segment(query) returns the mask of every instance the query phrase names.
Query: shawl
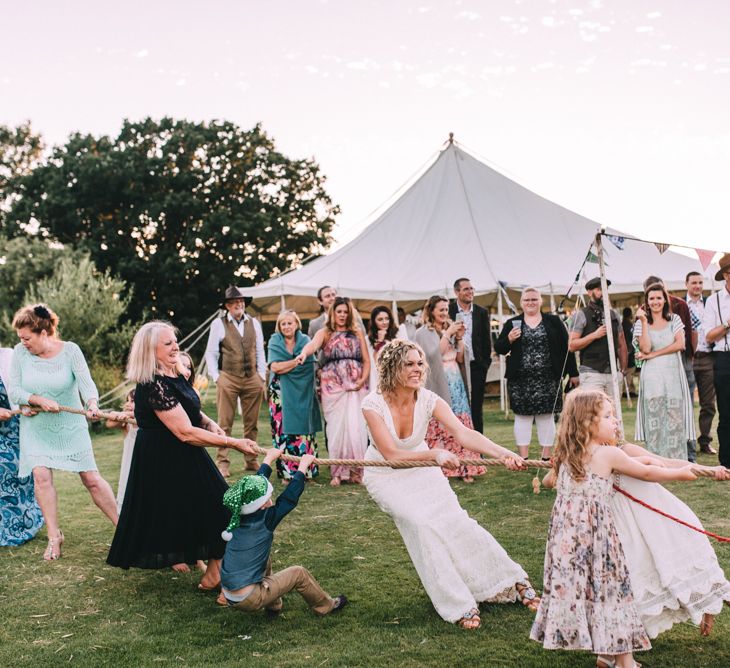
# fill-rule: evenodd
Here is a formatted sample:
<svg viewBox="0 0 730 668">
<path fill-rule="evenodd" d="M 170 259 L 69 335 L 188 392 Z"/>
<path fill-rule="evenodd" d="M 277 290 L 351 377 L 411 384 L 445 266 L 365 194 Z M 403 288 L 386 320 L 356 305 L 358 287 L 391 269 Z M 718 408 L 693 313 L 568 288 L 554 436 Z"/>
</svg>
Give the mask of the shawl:
<svg viewBox="0 0 730 668">
<path fill-rule="evenodd" d="M 416 330 L 414 341 L 420 345 L 424 352 L 429 368 L 429 373 L 426 384 L 426 388 L 436 393 L 450 406 L 452 405 L 448 383 L 443 367 L 443 363 L 440 348 L 440 335 L 433 329 L 425 325 Z M 468 368 L 467 352 L 465 349 L 465 364 L 459 365 L 462 377 L 469 397 L 468 375 L 463 368 Z"/>
<path fill-rule="evenodd" d="M 318 405 L 314 395 L 316 361 L 314 355 L 310 355 L 304 363 L 283 374 L 277 374 L 281 389 L 282 419 L 282 434 L 305 435 L 313 434 L 322 429 Z M 273 334 L 268 343 L 268 364 L 293 360 L 311 339 L 298 330 L 295 336 L 295 342 L 293 354 L 288 351 L 283 335 L 277 332 Z"/>
</svg>

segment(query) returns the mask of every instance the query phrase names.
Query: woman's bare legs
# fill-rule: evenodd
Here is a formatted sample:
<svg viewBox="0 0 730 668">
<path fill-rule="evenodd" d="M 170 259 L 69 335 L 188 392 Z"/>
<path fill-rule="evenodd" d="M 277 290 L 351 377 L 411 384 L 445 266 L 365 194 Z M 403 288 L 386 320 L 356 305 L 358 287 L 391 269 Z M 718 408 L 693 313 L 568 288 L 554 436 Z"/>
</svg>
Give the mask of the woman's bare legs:
<svg viewBox="0 0 730 668">
<path fill-rule="evenodd" d="M 44 555 L 45 560 L 55 560 L 61 556 L 61 546 L 62 538 L 58 523 L 57 506 L 57 494 L 53 482 L 53 475 L 52 470 L 46 467 L 38 466 L 33 469 L 34 487 L 35 497 L 43 515 L 44 520 L 46 524 L 49 543 Z"/>
<path fill-rule="evenodd" d="M 116 526 L 118 522 L 117 504 L 111 487 L 107 481 L 96 471 L 85 471 L 80 473 L 81 480 L 89 492 L 94 502 L 111 521 Z"/>
</svg>

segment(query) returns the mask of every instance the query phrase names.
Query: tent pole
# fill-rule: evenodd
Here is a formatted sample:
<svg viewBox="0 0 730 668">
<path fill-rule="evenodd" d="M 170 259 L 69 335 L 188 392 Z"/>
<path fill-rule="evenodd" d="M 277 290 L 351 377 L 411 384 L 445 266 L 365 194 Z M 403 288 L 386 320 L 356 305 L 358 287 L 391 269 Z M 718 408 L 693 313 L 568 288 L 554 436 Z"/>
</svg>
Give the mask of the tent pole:
<svg viewBox="0 0 730 668">
<path fill-rule="evenodd" d="M 285 311 L 286 309 L 286 304 L 285 295 L 283 294 L 281 294 L 280 299 L 280 303 L 281 307 L 280 309 L 281 311 Z"/>
<path fill-rule="evenodd" d="M 550 303 L 551 313 L 555 314 L 557 309 L 556 310 L 556 305 L 554 291 L 552 281 L 549 283 L 550 295 Z"/>
<path fill-rule="evenodd" d="M 394 321 L 395 326 L 397 327 L 401 324 L 403 324 L 399 322 L 398 310 L 397 312 L 398 305 L 397 307 L 397 301 L 393 298 L 391 309 Z"/>
<path fill-rule="evenodd" d="M 612 390 L 616 416 L 618 421 L 621 438 L 623 438 L 624 434 L 621 406 L 621 391 L 619 386 L 618 371 L 616 361 L 616 343 L 613 337 L 613 332 L 610 302 L 606 277 L 602 241 L 602 234 L 600 231 L 596 236 L 595 243 L 599 262 L 599 266 L 604 314 L 604 324 L 606 324 L 606 334 L 609 351 L 609 357 L 612 379 Z"/>
<path fill-rule="evenodd" d="M 507 410 L 505 400 L 504 383 L 505 385 L 504 374 L 504 356 L 500 355 L 498 356 L 499 364 L 499 377 L 500 399 L 500 410 L 504 410 L 506 416 Z M 498 283 L 498 296 L 497 309 L 498 319 L 500 330 L 503 325 L 503 302 L 501 286 Z"/>
</svg>

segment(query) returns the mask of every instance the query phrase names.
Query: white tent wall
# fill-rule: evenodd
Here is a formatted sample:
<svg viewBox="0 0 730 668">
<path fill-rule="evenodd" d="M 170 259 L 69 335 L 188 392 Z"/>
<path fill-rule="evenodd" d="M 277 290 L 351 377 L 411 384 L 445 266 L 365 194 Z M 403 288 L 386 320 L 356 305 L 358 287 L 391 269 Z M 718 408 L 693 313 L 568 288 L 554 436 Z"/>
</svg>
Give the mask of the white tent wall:
<svg viewBox="0 0 730 668">
<path fill-rule="evenodd" d="M 453 280 L 468 275 L 482 305 L 495 305 L 499 282 L 506 284 L 513 301 L 522 287 L 530 285 L 542 288 L 547 300 L 551 287 L 557 302 L 571 287 L 600 225 L 541 197 L 475 158 L 456 143 L 450 141 L 427 170 L 380 216 L 348 244 L 301 267 L 251 288 L 240 288 L 255 298 L 253 308 L 264 320 L 277 316 L 284 296 L 287 308 L 294 308 L 303 319 L 317 315 L 316 292 L 323 285 L 332 285 L 343 295 L 353 298 L 359 310 L 365 314 L 376 304 L 397 302 L 408 311 L 419 308 L 431 294 L 451 296 Z M 653 244 L 626 239 L 623 251 L 605 242 L 606 271 L 616 300 L 640 292 L 644 278 L 652 273 L 662 277 L 671 291 L 683 288 L 685 274 L 692 270 L 703 273 L 699 261 L 671 251 L 661 254 Z M 598 275 L 598 264 L 586 263 L 581 281 Z M 616 230 L 607 230 L 609 234 L 624 236 Z"/>
</svg>

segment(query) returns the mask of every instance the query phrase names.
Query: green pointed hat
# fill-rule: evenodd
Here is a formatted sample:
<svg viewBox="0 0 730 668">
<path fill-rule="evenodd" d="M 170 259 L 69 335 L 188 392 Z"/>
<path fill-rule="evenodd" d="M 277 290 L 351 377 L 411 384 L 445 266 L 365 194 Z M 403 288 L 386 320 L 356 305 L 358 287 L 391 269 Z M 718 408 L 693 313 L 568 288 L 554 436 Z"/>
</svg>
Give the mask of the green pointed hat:
<svg viewBox="0 0 730 668">
<path fill-rule="evenodd" d="M 221 534 L 224 541 L 230 541 L 232 537 L 232 530 L 240 526 L 240 515 L 252 514 L 261 508 L 272 496 L 273 488 L 269 481 L 261 475 L 248 475 L 239 480 L 226 491 L 223 497 L 223 505 L 232 512 L 230 521 L 226 529 Z"/>
</svg>

